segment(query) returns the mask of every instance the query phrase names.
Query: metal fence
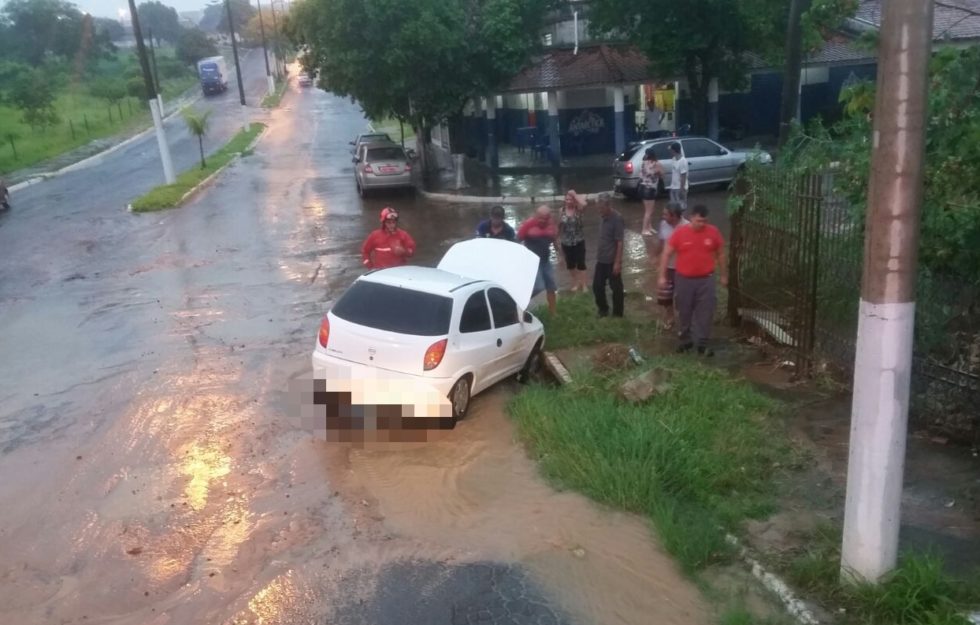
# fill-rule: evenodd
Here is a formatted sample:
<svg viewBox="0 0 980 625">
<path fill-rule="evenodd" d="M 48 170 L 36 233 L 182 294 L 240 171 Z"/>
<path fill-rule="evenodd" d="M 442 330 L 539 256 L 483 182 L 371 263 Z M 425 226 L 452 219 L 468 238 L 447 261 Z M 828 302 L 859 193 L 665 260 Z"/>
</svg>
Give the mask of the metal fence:
<svg viewBox="0 0 980 625">
<path fill-rule="evenodd" d="M 858 305 L 863 264 L 863 219 L 834 188 L 833 172 L 795 176 L 772 168 L 754 170 L 737 181 L 735 193 L 739 204 L 732 217 L 728 314 L 733 323 L 750 324 L 790 353 L 798 376 L 808 374 L 817 363 L 833 365 L 847 380 L 852 372 L 856 339 Z M 915 352 L 913 367 L 913 408 L 916 414 L 946 429 L 980 435 L 980 291 L 963 280 L 932 275 L 923 269 L 918 282 Z"/>
</svg>

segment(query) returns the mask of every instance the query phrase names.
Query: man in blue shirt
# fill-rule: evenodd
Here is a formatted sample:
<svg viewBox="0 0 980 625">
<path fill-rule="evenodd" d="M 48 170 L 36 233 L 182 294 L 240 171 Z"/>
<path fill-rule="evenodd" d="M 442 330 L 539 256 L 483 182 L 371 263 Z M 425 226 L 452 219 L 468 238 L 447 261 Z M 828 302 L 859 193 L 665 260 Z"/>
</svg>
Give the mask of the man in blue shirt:
<svg viewBox="0 0 980 625">
<path fill-rule="evenodd" d="M 505 213 L 504 208 L 499 205 L 494 205 L 490 211 L 490 218 L 481 222 L 477 227 L 476 236 L 480 238 L 493 238 L 502 239 L 514 242 L 516 237 L 515 229 L 504 221 Z"/>
</svg>

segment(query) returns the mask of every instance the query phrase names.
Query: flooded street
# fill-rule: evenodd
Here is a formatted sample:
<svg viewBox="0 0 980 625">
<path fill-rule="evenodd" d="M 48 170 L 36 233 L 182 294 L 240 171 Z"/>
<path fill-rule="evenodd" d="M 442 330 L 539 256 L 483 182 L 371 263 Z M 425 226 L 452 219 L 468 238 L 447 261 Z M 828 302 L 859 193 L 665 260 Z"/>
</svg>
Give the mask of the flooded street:
<svg viewBox="0 0 980 625">
<path fill-rule="evenodd" d="M 293 425 L 289 382 L 310 377 L 310 355 L 321 315 L 361 271 L 359 246 L 387 203 L 401 209 L 403 225 L 418 241 L 417 264 L 434 265 L 452 243 L 470 236 L 486 208 L 430 204 L 414 196 L 357 197 L 347 142 L 367 124 L 354 104 L 318 91 L 290 89 L 281 109 L 263 115 L 269 128 L 255 152 L 225 171 L 213 186 L 182 209 L 157 214 L 131 215 L 122 207 L 152 185 L 120 171 L 112 159 L 88 169 L 86 193 L 67 176 L 28 188 L 0 223 L 0 465 L 0 622 L 21 625 L 73 623 L 134 625 L 316 623 L 578 623 L 582 624 L 707 623 L 711 613 L 695 587 L 657 546 L 646 523 L 546 486 L 515 438 L 504 407 L 518 386 L 506 383 L 475 398 L 468 418 L 442 440 L 407 450 L 361 450 L 330 446 Z M 642 286 L 647 253 L 640 235 L 641 204 L 622 204 L 627 221 L 627 288 Z M 693 195 L 722 217 L 724 194 Z M 529 215 L 533 207 L 507 208 L 512 220 Z M 597 217 L 591 210 L 587 232 L 595 233 Z"/>
</svg>

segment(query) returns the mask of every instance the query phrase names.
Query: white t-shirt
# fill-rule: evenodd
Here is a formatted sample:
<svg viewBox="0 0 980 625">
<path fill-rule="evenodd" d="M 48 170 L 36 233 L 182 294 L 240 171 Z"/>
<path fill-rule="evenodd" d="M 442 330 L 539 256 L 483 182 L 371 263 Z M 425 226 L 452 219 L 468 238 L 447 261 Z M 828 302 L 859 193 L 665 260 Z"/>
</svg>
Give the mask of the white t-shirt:
<svg viewBox="0 0 980 625">
<path fill-rule="evenodd" d="M 687 219 L 682 217 L 677 225 L 671 225 L 665 220 L 661 220 L 658 230 L 658 236 L 661 242 L 665 245 L 677 227 L 691 223 Z M 668 268 L 672 269 L 675 268 L 675 264 L 676 254 L 670 256 L 668 263 Z"/>
<path fill-rule="evenodd" d="M 689 187 L 689 168 L 687 158 L 681 157 L 673 160 L 673 166 L 670 184 L 670 189 L 681 189 L 681 174 L 688 174 L 683 187 L 686 191 Z"/>
</svg>

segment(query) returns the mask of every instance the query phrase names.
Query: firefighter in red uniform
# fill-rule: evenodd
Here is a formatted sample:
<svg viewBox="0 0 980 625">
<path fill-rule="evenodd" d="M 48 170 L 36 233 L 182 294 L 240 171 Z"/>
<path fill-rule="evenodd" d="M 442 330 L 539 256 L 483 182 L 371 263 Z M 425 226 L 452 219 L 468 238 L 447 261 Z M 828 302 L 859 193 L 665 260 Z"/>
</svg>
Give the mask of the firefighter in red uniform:
<svg viewBox="0 0 980 625">
<path fill-rule="evenodd" d="M 363 264 L 369 269 L 380 269 L 404 265 L 415 252 L 415 242 L 409 234 L 398 227 L 398 213 L 393 208 L 387 207 L 382 210 L 380 215 L 381 227 L 373 231 L 366 239 L 362 247 Z"/>
</svg>

